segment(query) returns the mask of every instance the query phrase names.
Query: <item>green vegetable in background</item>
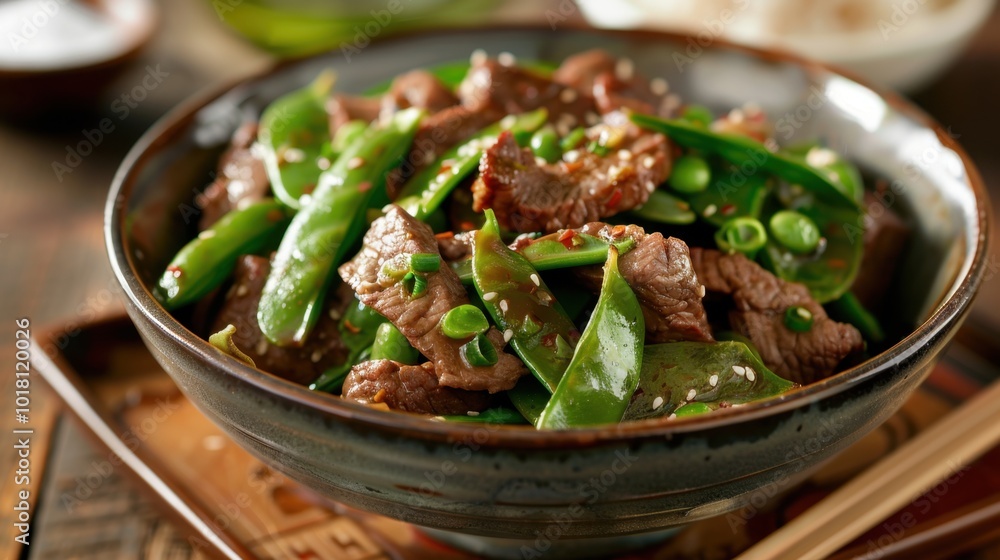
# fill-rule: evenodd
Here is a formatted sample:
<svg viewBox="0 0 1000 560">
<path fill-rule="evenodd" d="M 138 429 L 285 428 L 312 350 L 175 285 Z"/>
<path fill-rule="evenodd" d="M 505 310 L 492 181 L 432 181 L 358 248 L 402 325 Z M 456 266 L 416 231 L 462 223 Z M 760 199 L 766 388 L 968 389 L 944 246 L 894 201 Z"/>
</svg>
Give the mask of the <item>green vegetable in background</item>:
<svg viewBox="0 0 1000 560">
<path fill-rule="evenodd" d="M 553 163 L 562 159 L 562 150 L 560 146 L 560 140 L 554 128 L 550 125 L 546 125 L 534 133 L 530 140 L 530 146 L 535 156 L 540 157 L 549 163 Z"/>
<path fill-rule="evenodd" d="M 577 345 L 571 361 L 537 423 L 538 429 L 560 429 L 599 424 L 620 422 L 640 381 L 640 369 L 643 365 L 644 320 L 638 300 L 618 270 L 616 249 L 611 249 L 605 265 L 601 293 L 591 318 Z"/>
<path fill-rule="evenodd" d="M 857 328 L 865 339 L 876 344 L 883 342 L 885 338 L 885 333 L 877 318 L 863 306 L 854 294 L 848 291 L 835 300 L 827 304 L 826 308 L 830 316 L 835 320 L 851 324 Z"/>
<path fill-rule="evenodd" d="M 774 375 L 743 343 L 727 341 L 715 343 L 679 342 L 645 346 L 638 392 L 625 413 L 623 420 L 636 420 L 672 415 L 681 408 L 700 403 L 713 410 L 719 408 L 723 403 L 740 404 L 775 396 L 790 390 L 797 385 Z M 706 412 L 703 407 L 691 407 L 686 413 Z"/>
<path fill-rule="evenodd" d="M 486 210 L 486 224 L 476 233 L 473 248 L 472 264 L 475 286 L 486 308 L 509 343 L 538 380 L 550 391 L 555 390 L 572 356 L 572 350 L 579 336 L 577 328 L 556 300 L 551 290 L 545 285 L 537 271 L 525 257 L 507 247 L 500 237 L 498 224 L 492 210 Z"/>
<path fill-rule="evenodd" d="M 693 194 L 705 191 L 711 182 L 711 169 L 708 164 L 703 158 L 693 155 L 684 155 L 675 160 L 668 183 L 675 191 L 685 194 Z"/>
<path fill-rule="evenodd" d="M 272 199 L 266 199 L 241 208 L 232 210 L 186 245 L 176 254 L 159 280 L 153 295 L 169 310 L 197 301 L 222 284 L 232 273 L 240 255 L 261 253 L 275 246 L 289 221 L 289 216 L 282 205 Z"/>
<path fill-rule="evenodd" d="M 325 103 L 337 77 L 331 70 L 322 73 L 309 85 L 278 98 L 265 109 L 261 117 L 258 132 L 258 140 L 263 149 L 263 161 L 267 175 L 276 198 L 292 209 L 300 209 L 300 197 L 315 187 L 322 171 L 317 160 L 323 156 L 323 148 L 330 143 L 329 123 Z"/>
<path fill-rule="evenodd" d="M 348 351 L 348 355 L 342 364 L 328 369 L 308 387 L 313 390 L 328 392 L 339 390 L 344 380 L 354 365 L 369 359 L 378 329 L 383 324 L 388 322 L 383 316 L 356 300 L 348 306 L 341 317 L 338 327 L 341 342 Z"/>
<path fill-rule="evenodd" d="M 419 352 L 411 346 L 409 342 L 396 327 L 389 322 L 378 325 L 371 348 L 370 360 L 386 359 L 409 365 L 417 364 L 419 357 Z"/>
<path fill-rule="evenodd" d="M 627 214 L 649 221 L 667 224 L 680 225 L 690 224 L 696 222 L 696 216 L 689 203 L 661 189 L 656 189 L 650 195 L 648 200 L 641 206 L 630 210 Z"/>
<path fill-rule="evenodd" d="M 483 151 L 494 142 L 502 131 L 509 130 L 516 133 L 533 131 L 544 124 L 547 117 L 547 111 L 543 108 L 511 118 L 506 118 L 497 123 L 485 128 L 463 143 L 448 150 L 431 165 L 410 179 L 401 190 L 395 202 L 415 218 L 424 220 L 443 203 L 449 194 L 472 172 L 478 168 Z"/>
<path fill-rule="evenodd" d="M 770 191 L 770 179 L 767 173 L 744 174 L 740 168 L 716 158 L 712 158 L 712 167 L 713 181 L 709 188 L 701 192 L 684 196 L 694 212 L 705 221 L 718 227 L 723 225 L 728 220 L 739 217 L 747 217 L 759 219 L 767 196 Z"/>
<path fill-rule="evenodd" d="M 424 112 L 416 109 L 406 109 L 395 114 L 389 123 L 374 130 L 349 147 L 321 177 L 308 205 L 303 206 L 289 226 L 274 257 L 271 272 L 264 287 L 258 311 L 258 323 L 268 340 L 280 346 L 302 345 L 314 325 L 322 306 L 322 300 L 336 269 L 360 233 L 365 221 L 364 211 L 374 191 L 384 190 L 385 173 L 395 166 L 408 149 Z"/>
</svg>

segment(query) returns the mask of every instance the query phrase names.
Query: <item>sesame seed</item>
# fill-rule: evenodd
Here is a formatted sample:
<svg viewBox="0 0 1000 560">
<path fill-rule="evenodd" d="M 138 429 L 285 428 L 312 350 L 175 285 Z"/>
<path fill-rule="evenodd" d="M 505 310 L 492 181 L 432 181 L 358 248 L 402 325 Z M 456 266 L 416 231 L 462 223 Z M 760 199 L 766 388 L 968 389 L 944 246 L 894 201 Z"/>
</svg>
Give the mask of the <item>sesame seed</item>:
<svg viewBox="0 0 1000 560">
<path fill-rule="evenodd" d="M 328 158 L 324 157 L 319 157 L 317 160 L 317 166 L 322 170 L 327 170 L 331 166 L 331 162 Z"/>
<path fill-rule="evenodd" d="M 563 89 L 559 96 L 560 100 L 564 103 L 572 103 L 577 99 L 578 95 L 575 89 L 571 88 Z"/>
<path fill-rule="evenodd" d="M 258 342 L 255 349 L 258 355 L 263 355 L 267 352 L 268 348 L 268 343 L 266 338 L 261 338 Z"/>
<path fill-rule="evenodd" d="M 615 76 L 621 80 L 629 80 L 633 77 L 634 71 L 634 64 L 631 59 L 622 57 L 618 60 L 615 67 Z"/>
<path fill-rule="evenodd" d="M 488 292 L 484 294 L 483 293 L 482 299 L 485 301 L 491 301 L 496 298 L 498 294 L 495 292 Z"/>
<path fill-rule="evenodd" d="M 719 377 L 717 374 L 712 374 L 714 375 L 710 376 L 709 381 L 710 386 L 715 387 L 716 387 L 718 383 Z"/>
<path fill-rule="evenodd" d="M 617 152 L 618 158 L 626 161 L 631 160 L 633 155 L 631 151 L 627 149 L 622 149 Z"/>
<path fill-rule="evenodd" d="M 240 284 L 237 288 L 235 293 L 238 297 L 242 297 L 246 295 L 249 291 L 247 286 L 243 284 Z"/>
<path fill-rule="evenodd" d="M 516 117 L 513 115 L 508 115 L 500 121 L 501 128 L 510 129 L 516 122 Z"/>
<path fill-rule="evenodd" d="M 693 389 L 690 389 L 686 396 L 686 401 L 691 401 L 695 398 L 697 394 L 696 390 L 692 388 Z"/>
<path fill-rule="evenodd" d="M 669 88 L 667 81 L 662 78 L 656 78 L 650 81 L 650 88 L 653 93 L 657 95 L 662 95 L 666 94 Z"/>
<path fill-rule="evenodd" d="M 579 150 L 568 150 L 563 156 L 563 160 L 569 163 L 575 162 L 580 156 Z"/>
<path fill-rule="evenodd" d="M 202 231 L 202 232 L 198 234 L 198 238 L 201 239 L 209 239 L 213 237 L 215 237 L 216 233 L 214 230 L 209 229 L 209 230 Z"/>
<path fill-rule="evenodd" d="M 577 125 L 577 119 L 574 115 L 566 113 L 562 113 L 558 119 L 558 123 L 561 124 L 565 123 L 565 125 L 571 128 Z"/>
<path fill-rule="evenodd" d="M 652 156 L 648 155 L 643 158 L 642 163 L 643 167 L 648 169 L 652 169 L 656 162 L 656 159 Z"/>
<path fill-rule="evenodd" d="M 663 404 L 664 400 L 662 397 L 658 396 L 653 401 L 652 406 L 653 410 L 655 410 L 659 408 Z"/>
<path fill-rule="evenodd" d="M 471 53 L 470 58 L 470 64 L 474 66 L 480 65 L 485 62 L 487 58 L 487 54 L 485 50 L 481 49 L 476 49 Z"/>
<path fill-rule="evenodd" d="M 316 350 L 311 354 L 310 359 L 313 363 L 318 363 L 322 357 L 323 353 L 319 350 Z"/>
<path fill-rule="evenodd" d="M 699 285 L 699 297 L 700 297 L 704 298 L 706 294 L 706 289 L 704 285 Z"/>
<path fill-rule="evenodd" d="M 745 375 L 747 369 L 743 367 L 738 365 L 734 365 L 733 364 L 732 369 L 737 375 L 741 376 Z"/>
<path fill-rule="evenodd" d="M 756 375 L 755 371 L 750 367 L 746 367 L 746 378 L 751 382 L 755 381 Z"/>
<path fill-rule="evenodd" d="M 500 308 L 502 312 L 506 313 L 508 311 L 509 305 L 506 299 L 499 301 L 499 308 Z"/>
<path fill-rule="evenodd" d="M 648 181 L 647 181 L 645 186 L 648 192 L 652 193 L 656 188 L 656 186 L 654 182 L 650 180 Z"/>
<path fill-rule="evenodd" d="M 664 109 L 669 113 L 671 113 L 676 109 L 680 107 L 682 103 L 680 96 L 675 93 L 672 93 L 664 98 L 663 105 Z"/>
<path fill-rule="evenodd" d="M 498 62 L 502 65 L 508 67 L 516 65 L 516 57 L 512 53 L 504 51 L 500 53 L 497 58 Z"/>
<path fill-rule="evenodd" d="M 677 417 L 675 413 L 671 413 L 668 417 L 668 419 L 675 419 Z"/>
<path fill-rule="evenodd" d="M 506 329 L 503 334 L 504 340 L 505 342 L 509 342 L 513 336 L 514 333 L 512 329 Z"/>
<path fill-rule="evenodd" d="M 711 217 L 713 215 L 717 212 L 717 208 L 715 204 L 709 204 L 705 209 L 703 213 L 703 214 L 707 219 L 707 217 Z"/>
<path fill-rule="evenodd" d="M 832 164 L 837 161 L 837 154 L 831 150 L 823 148 L 812 148 L 807 154 L 805 159 L 808 164 L 815 167 L 824 167 Z"/>
<path fill-rule="evenodd" d="M 532 273 L 530 276 L 531 281 L 536 285 L 534 286 L 540 286 L 540 279 L 536 273 Z"/>
<path fill-rule="evenodd" d="M 479 416 L 480 413 L 477 411 L 471 411 L 471 410 L 467 412 L 467 415 L 473 417 Z"/>
<path fill-rule="evenodd" d="M 352 157 L 348 162 L 348 169 L 353 170 L 357 169 L 361 167 L 365 164 L 365 160 L 360 157 Z"/>
<path fill-rule="evenodd" d="M 584 114 L 585 121 L 588 126 L 593 126 L 600 122 L 600 117 L 597 113 L 592 111 L 589 111 Z"/>
<path fill-rule="evenodd" d="M 341 312 L 335 308 L 331 308 L 328 314 L 331 320 L 338 321 L 341 317 Z"/>
<path fill-rule="evenodd" d="M 535 162 L 537 166 L 543 166 L 547 164 L 548 163 L 544 158 L 535 156 Z"/>
<path fill-rule="evenodd" d="M 296 148 L 286 148 L 281 155 L 281 159 L 286 162 L 293 163 L 302 162 L 305 158 L 305 154 L 303 150 Z"/>
</svg>

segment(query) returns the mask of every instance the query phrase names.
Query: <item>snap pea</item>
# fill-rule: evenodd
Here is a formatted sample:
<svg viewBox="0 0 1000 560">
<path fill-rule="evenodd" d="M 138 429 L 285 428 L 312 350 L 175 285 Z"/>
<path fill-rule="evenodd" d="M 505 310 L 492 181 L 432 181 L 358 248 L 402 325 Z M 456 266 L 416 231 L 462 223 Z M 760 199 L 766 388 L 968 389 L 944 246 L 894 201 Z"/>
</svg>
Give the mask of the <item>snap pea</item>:
<svg viewBox="0 0 1000 560">
<path fill-rule="evenodd" d="M 751 138 L 733 134 L 717 133 L 685 120 L 669 120 L 632 112 L 630 119 L 641 127 L 666 134 L 681 145 L 707 153 L 714 153 L 736 165 L 771 173 L 793 184 L 798 184 L 812 193 L 819 199 L 834 207 L 857 210 L 861 205 L 840 181 L 807 164 L 799 157 L 786 153 L 772 153 L 761 143 Z"/>
<path fill-rule="evenodd" d="M 748 217 L 739 217 L 728 220 L 716 232 L 714 236 L 717 245 L 720 250 L 729 253 L 741 252 L 750 259 L 754 259 L 759 250 L 765 247 L 768 238 L 765 228 L 758 220 Z"/>
<path fill-rule="evenodd" d="M 606 261 L 610 243 L 592 235 L 565 230 L 564 232 L 550 234 L 536 239 L 518 251 L 530 264 L 537 271 L 601 264 Z M 473 268 L 472 259 L 466 259 L 450 264 L 463 283 L 468 284 L 473 282 Z M 622 255 L 630 250 L 635 244 L 633 239 L 627 238 L 613 244 Z"/>
<path fill-rule="evenodd" d="M 537 426 L 539 419 L 551 396 L 551 392 L 546 388 L 533 376 L 523 376 L 513 388 L 507 392 L 510 401 L 518 412 L 533 425 Z"/>
<path fill-rule="evenodd" d="M 402 188 L 395 202 L 415 218 L 423 220 L 443 203 L 447 197 L 462 181 L 470 173 L 478 168 L 483 151 L 492 144 L 502 131 L 509 130 L 515 133 L 524 132 L 530 133 L 542 126 L 547 118 L 547 111 L 543 108 L 532 112 L 506 118 L 485 128 L 463 143 L 448 150 L 431 165 L 409 180 Z"/>
<path fill-rule="evenodd" d="M 694 194 L 707 190 L 711 180 L 711 170 L 708 164 L 703 158 L 692 155 L 685 155 L 675 160 L 668 182 L 671 187 L 676 191 L 683 194 Z"/>
<path fill-rule="evenodd" d="M 408 365 L 414 365 L 418 363 L 419 353 L 393 324 L 389 322 L 384 322 L 378 326 L 372 343 L 370 356 L 371 360 L 387 359 Z"/>
<path fill-rule="evenodd" d="M 542 158 L 549 163 L 553 163 L 562 159 L 562 150 L 559 145 L 559 138 L 554 128 L 550 125 L 546 125 L 535 132 L 530 139 L 530 147 L 535 155 Z"/>
<path fill-rule="evenodd" d="M 329 369 L 319 376 L 309 387 L 312 390 L 327 392 L 339 390 L 343 382 L 353 365 L 369 359 L 379 326 L 387 322 L 384 317 L 359 301 L 355 300 L 352 304 L 348 305 L 338 325 L 341 343 L 348 349 L 348 354 L 343 363 Z"/>
<path fill-rule="evenodd" d="M 827 311 L 833 319 L 851 324 L 857 328 L 865 339 L 873 343 L 878 344 L 885 340 L 885 333 L 877 318 L 863 306 L 854 294 L 848 291 L 835 300 L 826 305 Z"/>
<path fill-rule="evenodd" d="M 682 119 L 693 123 L 708 128 L 714 120 L 714 116 L 708 108 L 700 105 L 687 105 L 682 111 L 680 117 Z"/>
<path fill-rule="evenodd" d="M 332 155 L 336 156 L 346 150 L 349 146 L 360 138 L 368 131 L 369 123 L 361 120 L 352 120 L 340 126 L 334 135 L 331 141 L 331 147 Z"/>
<path fill-rule="evenodd" d="M 616 249 L 611 249 L 605 266 L 601 292 L 592 316 L 577 345 L 571 361 L 537 423 L 538 429 L 562 429 L 594 424 L 617 423 L 621 420 L 640 381 L 640 369 L 643 365 L 643 341 L 645 333 L 643 314 L 637 298 L 617 269 L 618 254 Z"/>
<path fill-rule="evenodd" d="M 717 341 L 732 341 L 739 342 L 745 345 L 748 349 L 758 360 L 762 361 L 762 359 L 759 352 L 751 340 L 744 335 L 735 331 L 723 330 L 715 333 L 715 337 Z"/>
<path fill-rule="evenodd" d="M 261 115 L 257 139 L 263 148 L 263 162 L 272 190 L 279 201 L 293 209 L 300 209 L 300 197 L 315 187 L 322 171 L 317 160 L 323 156 L 324 145 L 330 144 L 329 123 L 325 103 L 337 77 L 331 70 L 322 73 L 308 86 L 280 97 L 270 104 Z"/>
<path fill-rule="evenodd" d="M 641 206 L 628 211 L 630 215 L 646 220 L 661 223 L 679 225 L 686 225 L 695 222 L 696 216 L 689 203 L 661 189 L 656 189 L 650 195 L 648 200 Z"/>
<path fill-rule="evenodd" d="M 172 260 L 159 280 L 153 295 L 169 310 L 197 301 L 224 282 L 232 273 L 238 258 L 242 255 L 259 253 L 272 248 L 277 242 L 289 221 L 289 216 L 282 205 L 270 198 L 231 211 L 183 247 Z"/>
<path fill-rule="evenodd" d="M 240 360 L 246 363 L 252 367 L 256 367 L 252 358 L 240 350 L 233 339 L 237 329 L 234 325 L 228 324 L 225 328 L 220 331 L 209 336 L 209 343 L 224 353 Z"/>
<path fill-rule="evenodd" d="M 624 414 L 624 420 L 636 420 L 689 413 L 705 413 L 704 407 L 691 405 L 702 404 L 713 410 L 721 407 L 723 403 L 742 404 L 781 394 L 793 388 L 795 384 L 779 377 L 772 372 L 742 342 L 727 341 L 714 343 L 692 342 L 678 342 L 645 346 L 639 386 L 635 397 Z M 692 407 L 682 412 L 681 407 Z"/>
<path fill-rule="evenodd" d="M 814 222 L 806 216 L 798 212 L 790 210 L 781 210 L 772 215 L 769 221 L 769 227 L 772 237 L 779 243 L 791 252 L 798 254 L 806 254 L 815 250 L 819 245 L 821 236 L 818 228 Z"/>
<path fill-rule="evenodd" d="M 566 344 L 572 349 L 580 335 L 573 322 L 566 314 L 536 270 L 525 257 L 506 246 L 500 236 L 498 224 L 492 210 L 486 209 L 486 224 L 476 233 L 473 248 L 472 265 L 475 287 L 490 315 L 518 355 L 533 374 L 550 392 L 555 390 L 570 360 L 571 353 L 562 351 Z"/>
<path fill-rule="evenodd" d="M 358 209 L 365 208 L 375 191 L 384 191 L 385 173 L 397 164 L 408 148 L 424 113 L 417 109 L 406 109 L 395 114 L 387 124 L 375 129 L 348 148 L 327 171 L 323 172 L 316 190 L 291 222 L 274 257 L 271 272 L 264 286 L 257 315 L 261 330 L 270 341 L 280 346 L 301 345 L 308 336 L 322 307 L 322 298 L 339 264 L 360 233 L 366 214 Z"/>
<path fill-rule="evenodd" d="M 857 167 L 845 159 L 837 152 L 823 147 L 815 143 L 809 143 L 788 148 L 784 151 L 801 159 L 805 163 L 823 172 L 834 174 L 837 183 L 861 205 L 864 199 L 864 184 Z"/>
</svg>

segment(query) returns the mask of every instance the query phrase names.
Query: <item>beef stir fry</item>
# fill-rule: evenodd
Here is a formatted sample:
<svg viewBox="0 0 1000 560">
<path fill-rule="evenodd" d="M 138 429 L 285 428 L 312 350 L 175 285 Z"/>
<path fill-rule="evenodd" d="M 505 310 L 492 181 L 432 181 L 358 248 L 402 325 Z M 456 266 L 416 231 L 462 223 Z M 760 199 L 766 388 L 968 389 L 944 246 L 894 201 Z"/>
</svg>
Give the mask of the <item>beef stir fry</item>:
<svg viewBox="0 0 1000 560">
<path fill-rule="evenodd" d="M 533 424 L 538 429 L 560 429 L 658 417 L 683 417 L 741 405 L 821 380 L 861 361 L 886 338 L 867 306 L 880 301 L 908 234 L 905 222 L 887 211 L 872 221 L 864 215 L 866 188 L 855 166 L 820 144 L 779 146 L 762 111 L 748 106 L 717 116 L 702 106 L 684 104 L 662 79 L 643 77 L 628 60 L 593 50 L 570 57 L 556 67 L 517 64 L 506 54 L 495 60 L 477 52 L 456 80 L 457 65 L 402 74 L 380 92 L 362 96 L 335 92 L 332 73 L 271 103 L 258 122 L 240 128 L 219 165 L 219 178 L 200 195 L 202 231 L 175 256 L 154 291 L 168 310 L 193 305 L 210 311 L 211 344 L 240 360 L 318 391 L 370 406 L 452 420 Z"/>
</svg>

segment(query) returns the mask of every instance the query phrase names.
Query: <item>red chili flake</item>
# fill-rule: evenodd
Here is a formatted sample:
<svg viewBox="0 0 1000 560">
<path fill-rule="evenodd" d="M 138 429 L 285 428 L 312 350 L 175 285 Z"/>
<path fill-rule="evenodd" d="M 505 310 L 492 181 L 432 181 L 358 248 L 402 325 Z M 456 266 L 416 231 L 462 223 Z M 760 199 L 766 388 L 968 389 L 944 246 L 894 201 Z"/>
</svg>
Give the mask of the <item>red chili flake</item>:
<svg viewBox="0 0 1000 560">
<path fill-rule="evenodd" d="M 435 234 L 435 238 L 440 240 L 447 239 L 451 239 L 455 236 L 453 231 L 448 231 L 444 232 Z"/>
<path fill-rule="evenodd" d="M 543 336 L 541 340 L 542 345 L 546 347 L 551 347 L 555 345 L 556 337 L 559 335 L 556 333 L 550 333 Z"/>
<path fill-rule="evenodd" d="M 452 165 L 448 164 L 442 164 L 437 174 L 439 176 L 445 174 L 446 174 L 452 169 Z"/>
<path fill-rule="evenodd" d="M 306 185 L 303 189 L 303 194 L 310 194 L 314 191 L 316 187 L 316 183 L 311 183 L 313 184 Z"/>
<path fill-rule="evenodd" d="M 345 319 L 343 322 L 343 327 L 353 334 L 358 334 L 361 330 L 360 328 L 353 325 L 349 320 Z"/>
<path fill-rule="evenodd" d="M 463 231 L 470 231 L 478 229 L 477 225 L 470 221 L 464 221 L 459 224 L 460 229 Z"/>
<path fill-rule="evenodd" d="M 573 245 L 572 241 L 576 234 L 573 230 L 567 229 L 561 232 L 557 240 L 567 249 L 571 249 Z"/>
<path fill-rule="evenodd" d="M 266 219 L 270 222 L 277 222 L 283 219 L 284 214 L 281 210 L 275 209 L 271 209 L 267 214 Z"/>
<path fill-rule="evenodd" d="M 180 278 L 183 273 L 181 268 L 175 265 L 171 265 L 167 267 L 167 271 L 171 273 L 174 278 Z"/>
<path fill-rule="evenodd" d="M 583 167 L 583 161 L 578 160 L 573 162 L 562 162 L 562 166 L 567 173 L 571 173 L 577 171 Z"/>
<path fill-rule="evenodd" d="M 733 214 L 736 210 L 736 206 L 733 204 L 724 204 L 720 210 L 722 215 L 727 216 Z"/>
<path fill-rule="evenodd" d="M 362 193 L 367 191 L 372 187 L 372 183 L 369 181 L 365 181 L 359 184 L 358 184 L 357 188 L 358 192 L 362 192 Z"/>
<path fill-rule="evenodd" d="M 828 259 L 827 263 L 830 268 L 842 269 L 847 267 L 847 262 L 843 259 L 837 258 L 833 258 L 829 260 Z"/>
<path fill-rule="evenodd" d="M 615 189 L 608 202 L 609 209 L 615 209 L 621 200 L 623 196 L 621 189 Z"/>
</svg>

